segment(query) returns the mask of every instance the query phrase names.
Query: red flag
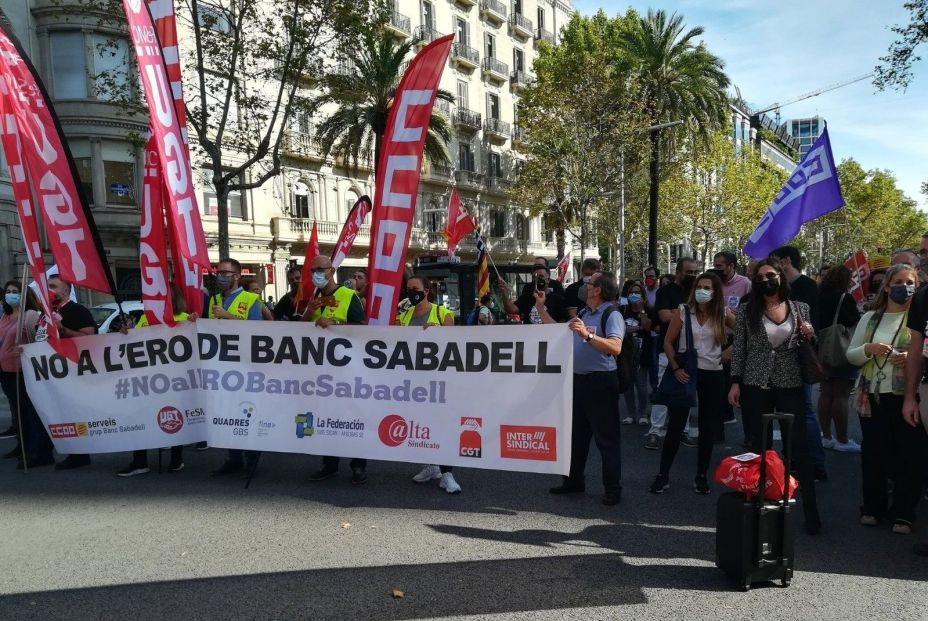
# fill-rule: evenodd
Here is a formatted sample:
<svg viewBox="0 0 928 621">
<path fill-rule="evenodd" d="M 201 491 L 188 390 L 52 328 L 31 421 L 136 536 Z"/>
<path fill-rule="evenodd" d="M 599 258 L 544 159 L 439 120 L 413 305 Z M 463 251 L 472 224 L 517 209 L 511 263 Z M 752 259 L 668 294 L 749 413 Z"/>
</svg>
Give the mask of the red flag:
<svg viewBox="0 0 928 621">
<path fill-rule="evenodd" d="M 168 271 L 162 195 L 161 172 L 156 155 L 150 138 L 146 147 L 146 163 L 143 183 L 140 238 L 140 256 L 142 299 L 146 317 L 149 325 L 166 324 L 171 326 L 175 325 L 168 281 Z"/>
<path fill-rule="evenodd" d="M 852 283 L 850 291 L 849 291 L 857 303 L 862 303 L 869 293 L 870 269 L 866 255 L 861 249 L 845 262 L 845 266 L 851 270 L 852 274 Z"/>
<path fill-rule="evenodd" d="M 372 207 L 371 200 L 367 195 L 361 197 L 356 201 L 348 215 L 332 254 L 331 257 L 333 269 L 337 269 L 350 252 L 353 246 L 354 241 Z"/>
<path fill-rule="evenodd" d="M 563 283 L 570 266 L 570 252 L 568 251 L 560 260 L 557 265 L 558 275 L 558 281 Z"/>
<path fill-rule="evenodd" d="M 395 322 L 397 306 L 404 273 L 418 190 L 424 145 L 440 78 L 446 62 L 454 35 L 447 35 L 425 46 L 412 60 L 398 86 L 389 115 L 376 177 L 376 194 L 373 215 L 369 263 L 368 324 L 373 325 L 389 325 Z"/>
<path fill-rule="evenodd" d="M 442 234 L 448 243 L 448 249 L 449 255 L 453 255 L 456 247 L 465 236 L 474 231 L 476 227 L 474 221 L 460 200 L 456 189 L 453 189 L 449 201 L 449 208 L 447 224 Z"/>
<path fill-rule="evenodd" d="M 16 158 L 29 173 L 26 182 L 37 200 L 36 206 L 42 211 L 47 240 L 63 281 L 107 293 L 115 293 L 115 287 L 86 197 L 77 181 L 78 175 L 58 120 L 47 104 L 50 100 L 33 67 L 12 37 L 0 28 L 0 97 L 3 101 L 3 117 L 4 133 L 10 136 L 12 144 L 18 151 Z"/>
<path fill-rule="evenodd" d="M 294 307 L 296 310 L 296 314 L 301 315 L 305 313 L 308 302 L 313 296 L 315 288 L 312 281 L 311 263 L 315 257 L 319 255 L 319 249 L 317 229 L 317 222 L 314 220 L 309 241 L 306 248 L 301 283 L 294 300 Z"/>
</svg>

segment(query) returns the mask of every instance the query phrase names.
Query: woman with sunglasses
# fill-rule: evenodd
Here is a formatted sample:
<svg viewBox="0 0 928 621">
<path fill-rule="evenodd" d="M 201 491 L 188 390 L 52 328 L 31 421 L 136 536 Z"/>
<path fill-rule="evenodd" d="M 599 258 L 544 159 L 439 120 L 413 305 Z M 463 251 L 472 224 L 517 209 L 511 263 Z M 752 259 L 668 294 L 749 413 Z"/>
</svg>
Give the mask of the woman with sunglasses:
<svg viewBox="0 0 928 621">
<path fill-rule="evenodd" d="M 743 420 L 749 436 L 747 440 L 757 453 L 763 445 L 761 415 L 775 411 L 794 414 L 791 438 L 792 467 L 798 474 L 807 533 L 815 535 L 821 533 L 821 522 L 817 507 L 813 466 L 809 456 L 805 419 L 805 383 L 800 362 L 799 351 L 801 340 L 810 341 L 815 337 L 807 303 L 789 301 L 789 286 L 778 258 L 773 257 L 760 261 L 756 269 L 752 291 L 747 302 L 737 312 L 732 361 L 732 386 L 729 392 L 729 402 L 735 407 L 741 407 Z"/>
<path fill-rule="evenodd" d="M 858 410 L 863 437 L 861 458 L 863 494 L 860 523 L 866 526 L 876 526 L 884 517 L 893 520 L 893 533 L 910 534 L 921 489 L 926 439 L 925 430 L 919 421 L 914 427 L 907 423 L 902 414 L 905 389 L 904 373 L 911 332 L 906 326 L 912 298 L 919 283 L 919 276 L 915 267 L 903 264 L 890 267 L 873 305 L 873 310 L 865 314 L 856 329 L 848 349 L 848 361 L 862 367 L 858 388 Z M 893 482 L 892 502 L 889 501 L 888 480 Z"/>
</svg>

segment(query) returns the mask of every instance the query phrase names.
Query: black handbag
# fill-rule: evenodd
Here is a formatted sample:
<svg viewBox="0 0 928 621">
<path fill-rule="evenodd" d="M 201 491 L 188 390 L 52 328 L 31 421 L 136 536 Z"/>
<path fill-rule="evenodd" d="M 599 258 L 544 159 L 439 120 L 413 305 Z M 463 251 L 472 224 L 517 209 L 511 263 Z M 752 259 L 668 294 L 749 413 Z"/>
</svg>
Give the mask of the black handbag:
<svg viewBox="0 0 928 621">
<path fill-rule="evenodd" d="M 684 305 L 685 311 L 686 351 L 676 353 L 676 364 L 689 375 L 689 382 L 683 385 L 677 380 L 668 360 L 668 367 L 664 373 L 656 392 L 652 397 L 652 403 L 669 407 L 693 407 L 696 403 L 696 387 L 698 363 L 697 353 L 693 343 L 691 314 L 688 305 Z"/>
<path fill-rule="evenodd" d="M 791 302 L 792 308 L 794 315 L 794 322 L 798 340 L 798 356 L 801 374 L 805 384 L 815 384 L 820 383 L 827 378 L 824 368 L 819 359 L 813 346 L 807 341 L 802 336 L 800 328 L 801 318 L 798 306 L 795 302 Z"/>
<path fill-rule="evenodd" d="M 851 327 L 836 323 L 847 293 L 843 293 L 841 297 L 834 315 L 832 324 L 820 330 L 817 339 L 818 343 L 817 348 L 818 358 L 825 370 L 839 376 L 855 369 L 854 365 L 850 364 L 847 358 L 847 351 L 854 332 Z"/>
</svg>

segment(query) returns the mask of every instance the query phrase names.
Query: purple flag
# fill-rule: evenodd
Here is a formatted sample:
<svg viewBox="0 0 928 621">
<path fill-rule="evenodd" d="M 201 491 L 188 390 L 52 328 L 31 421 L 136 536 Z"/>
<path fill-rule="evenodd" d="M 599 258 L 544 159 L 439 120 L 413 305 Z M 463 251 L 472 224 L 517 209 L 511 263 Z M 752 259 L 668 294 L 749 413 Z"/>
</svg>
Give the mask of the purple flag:
<svg viewBox="0 0 928 621">
<path fill-rule="evenodd" d="M 744 248 L 746 254 L 756 259 L 767 258 L 772 251 L 786 243 L 798 234 L 803 224 L 840 208 L 845 204 L 841 191 L 826 127 L 775 198 Z"/>
</svg>

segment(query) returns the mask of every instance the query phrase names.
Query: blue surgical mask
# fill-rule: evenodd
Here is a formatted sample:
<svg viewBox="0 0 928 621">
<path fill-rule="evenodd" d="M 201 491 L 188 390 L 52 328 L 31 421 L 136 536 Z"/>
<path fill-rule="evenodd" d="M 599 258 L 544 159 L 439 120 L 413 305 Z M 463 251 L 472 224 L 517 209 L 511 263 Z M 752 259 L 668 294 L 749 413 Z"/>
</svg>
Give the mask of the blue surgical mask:
<svg viewBox="0 0 928 621">
<path fill-rule="evenodd" d="M 905 304 L 915 293 L 915 285 L 894 285 L 890 287 L 889 298 L 894 302 L 898 304 Z"/>
<path fill-rule="evenodd" d="M 634 304 L 640 302 L 641 302 L 642 298 L 641 294 L 637 293 L 631 293 L 628 297 L 628 301 L 630 304 Z"/>
<path fill-rule="evenodd" d="M 21 294 L 17 293 L 6 293 L 4 297 L 6 304 L 13 308 L 19 308 L 21 301 Z"/>
<path fill-rule="evenodd" d="M 713 296 L 713 291 L 703 289 L 699 289 L 695 291 L 694 295 L 696 302 L 702 304 L 707 303 L 712 300 Z"/>
<path fill-rule="evenodd" d="M 325 272 L 313 272 L 312 277 L 313 283 L 316 287 L 321 289 L 327 284 L 329 279 Z"/>
<path fill-rule="evenodd" d="M 224 274 L 220 274 L 216 276 L 216 285 L 220 291 L 227 291 L 231 288 L 234 281 L 232 276 Z"/>
</svg>

